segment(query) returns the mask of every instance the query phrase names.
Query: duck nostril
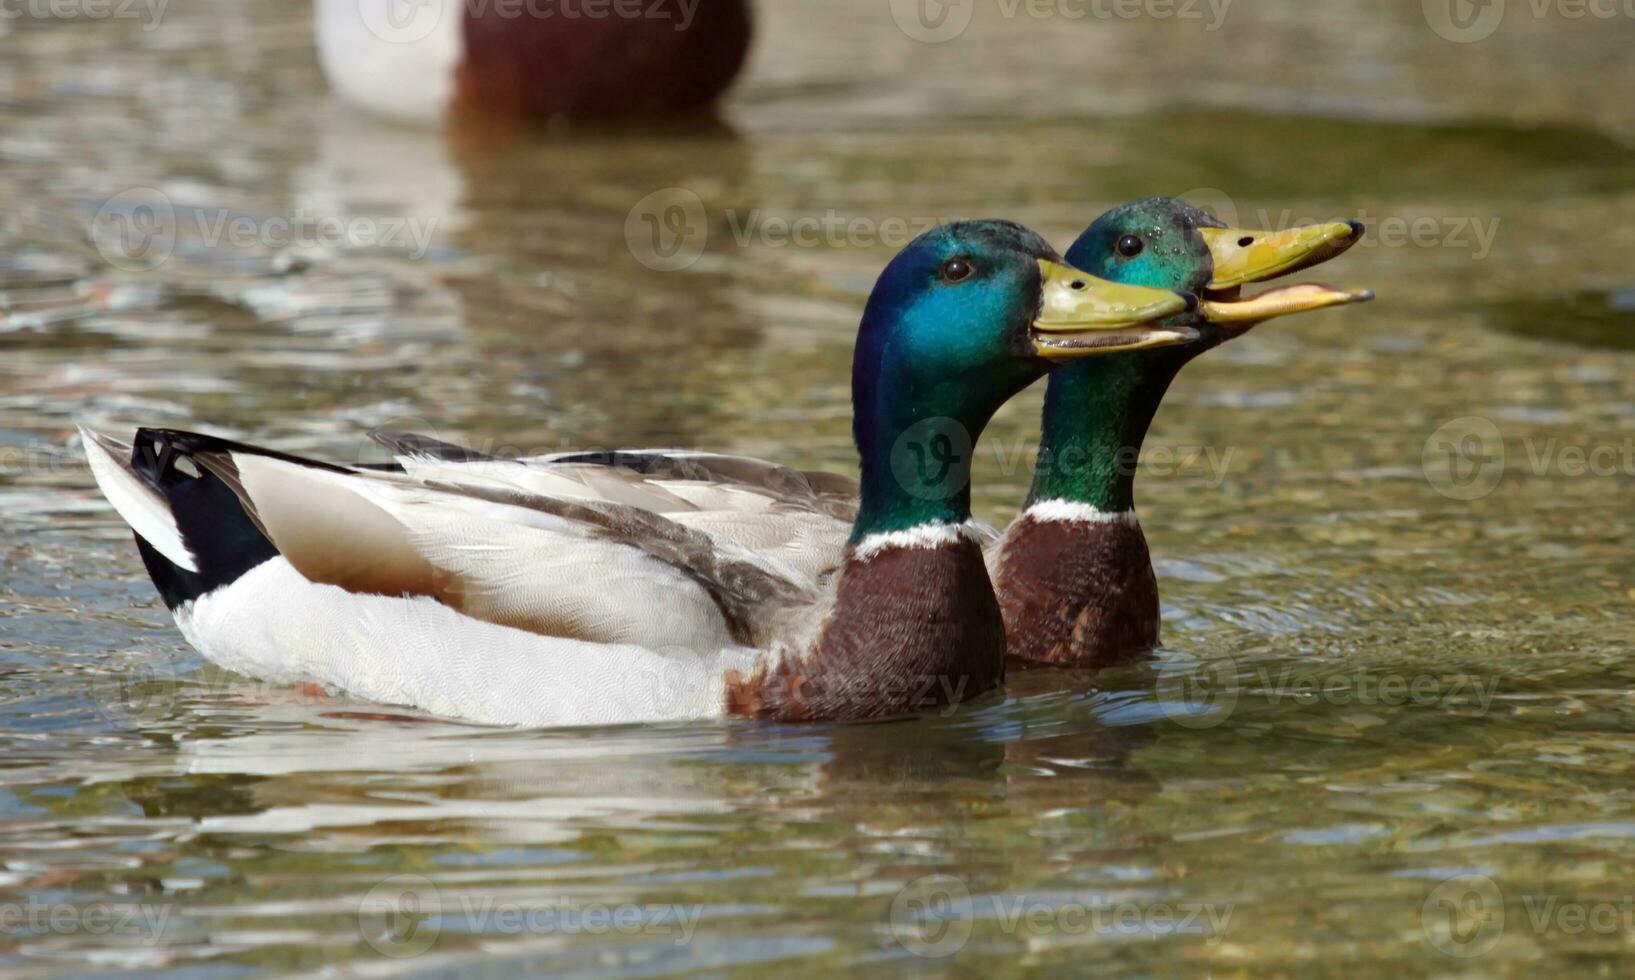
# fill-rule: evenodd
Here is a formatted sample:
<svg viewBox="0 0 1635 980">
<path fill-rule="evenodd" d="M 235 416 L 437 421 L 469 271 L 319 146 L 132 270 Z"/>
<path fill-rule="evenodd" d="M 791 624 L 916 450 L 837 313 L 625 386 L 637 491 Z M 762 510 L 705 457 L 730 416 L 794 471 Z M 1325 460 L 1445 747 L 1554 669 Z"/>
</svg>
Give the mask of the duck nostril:
<svg viewBox="0 0 1635 980">
<path fill-rule="evenodd" d="M 1077 280 L 1073 280 L 1070 284 L 1070 288 L 1077 291 L 1082 291 L 1087 288 L 1088 284 L 1085 280 L 1079 279 Z"/>
<path fill-rule="evenodd" d="M 1238 244 L 1241 247 L 1248 247 L 1254 243 L 1255 239 L 1253 236 L 1246 236 L 1239 239 Z"/>
</svg>

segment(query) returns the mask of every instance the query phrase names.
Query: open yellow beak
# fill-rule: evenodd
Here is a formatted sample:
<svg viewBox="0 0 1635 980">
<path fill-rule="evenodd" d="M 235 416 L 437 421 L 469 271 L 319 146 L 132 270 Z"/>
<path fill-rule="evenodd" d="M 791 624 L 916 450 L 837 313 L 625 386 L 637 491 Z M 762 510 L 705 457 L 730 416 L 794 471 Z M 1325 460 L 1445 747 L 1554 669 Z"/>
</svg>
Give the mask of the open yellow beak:
<svg viewBox="0 0 1635 980">
<path fill-rule="evenodd" d="M 1109 282 L 1056 262 L 1039 259 L 1044 288 L 1040 311 L 1031 328 L 1032 347 L 1038 356 L 1058 360 L 1181 344 L 1198 338 L 1199 332 L 1187 327 L 1159 327 L 1154 322 L 1194 309 L 1193 298 L 1164 290 Z"/>
<path fill-rule="evenodd" d="M 1372 300 L 1373 292 L 1365 290 L 1347 290 L 1318 283 L 1278 288 L 1245 300 L 1241 294 L 1244 285 L 1285 276 L 1324 263 L 1350 249 L 1361 237 L 1364 228 L 1356 222 L 1336 222 L 1275 232 L 1224 228 L 1198 229 L 1212 254 L 1215 274 L 1203 293 L 1200 309 L 1205 319 L 1213 323 L 1226 325 L 1251 324 L 1290 314 Z"/>
</svg>

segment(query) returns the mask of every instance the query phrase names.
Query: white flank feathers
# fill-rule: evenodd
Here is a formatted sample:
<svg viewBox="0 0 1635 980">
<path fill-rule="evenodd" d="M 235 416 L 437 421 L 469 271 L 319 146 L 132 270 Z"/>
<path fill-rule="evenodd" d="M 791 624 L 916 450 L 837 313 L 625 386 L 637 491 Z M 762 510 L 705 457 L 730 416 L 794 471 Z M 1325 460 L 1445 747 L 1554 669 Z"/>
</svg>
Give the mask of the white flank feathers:
<svg viewBox="0 0 1635 980">
<path fill-rule="evenodd" d="M 198 572 L 197 564 L 184 540 L 166 500 L 131 470 L 129 462 L 121 454 L 129 455 L 130 446 L 79 425 L 83 446 L 94 478 L 99 488 L 121 517 L 133 530 L 172 563 L 188 571 Z"/>
<path fill-rule="evenodd" d="M 709 719 L 725 715 L 724 676 L 728 670 L 752 672 L 759 654 L 739 646 L 710 651 L 601 644 L 542 636 L 469 618 L 431 599 L 364 595 L 308 581 L 281 558 L 263 563 L 228 586 L 177 610 L 177 623 L 187 640 L 219 666 L 276 683 L 315 682 L 370 701 L 416 707 L 440 715 L 499 725 L 566 726 Z"/>
</svg>

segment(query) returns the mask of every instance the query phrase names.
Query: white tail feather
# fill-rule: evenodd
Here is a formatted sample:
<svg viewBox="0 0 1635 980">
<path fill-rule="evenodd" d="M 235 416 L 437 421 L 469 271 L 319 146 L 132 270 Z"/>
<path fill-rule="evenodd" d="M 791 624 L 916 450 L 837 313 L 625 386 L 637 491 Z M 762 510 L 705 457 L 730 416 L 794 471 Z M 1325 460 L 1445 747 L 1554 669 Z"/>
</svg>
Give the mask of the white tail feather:
<svg viewBox="0 0 1635 980">
<path fill-rule="evenodd" d="M 172 563 L 191 572 L 198 572 L 196 562 L 182 535 L 166 500 L 135 473 L 128 461 L 130 447 L 110 437 L 78 426 L 91 471 L 101 491 L 125 522 L 140 536 Z"/>
</svg>

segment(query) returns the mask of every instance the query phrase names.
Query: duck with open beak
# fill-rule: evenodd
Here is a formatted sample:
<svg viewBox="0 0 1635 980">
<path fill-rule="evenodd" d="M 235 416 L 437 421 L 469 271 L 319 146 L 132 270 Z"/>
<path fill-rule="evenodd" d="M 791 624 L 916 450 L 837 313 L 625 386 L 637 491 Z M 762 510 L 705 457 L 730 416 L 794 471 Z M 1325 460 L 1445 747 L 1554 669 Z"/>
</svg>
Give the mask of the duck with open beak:
<svg viewBox="0 0 1635 980">
<path fill-rule="evenodd" d="M 1010 525 L 990 562 L 1005 618 L 1010 657 L 1026 663 L 1092 667 L 1125 661 L 1157 646 L 1159 639 L 1159 596 L 1148 547 L 1134 510 L 1133 486 L 1142 443 L 1172 380 L 1191 359 L 1269 319 L 1370 300 L 1373 293 L 1319 284 L 1284 285 L 1245 297 L 1248 285 L 1288 276 L 1331 260 L 1356 244 L 1364 229 L 1356 222 L 1336 222 L 1273 232 L 1234 229 L 1181 200 L 1154 197 L 1124 205 L 1100 217 L 1065 254 L 1069 264 L 1111 281 L 1197 294 L 1198 308 L 1142 329 L 1165 332 L 1166 344 L 1148 350 L 1129 345 L 1116 354 L 1067 363 L 1050 376 L 1034 482 L 1024 512 Z"/>
<path fill-rule="evenodd" d="M 1371 300 L 1374 294 L 1368 290 L 1350 290 L 1319 283 L 1286 285 L 1268 290 L 1251 297 L 1243 297 L 1244 286 L 1285 277 L 1327 262 L 1352 248 L 1365 233 L 1361 222 L 1348 221 L 1297 227 L 1282 231 L 1257 231 L 1201 225 L 1195 230 L 1208 249 L 1212 264 L 1212 277 L 1199 287 L 1204 319 L 1220 326 L 1237 327 L 1239 333 L 1260 322 L 1281 316 Z"/>
</svg>

